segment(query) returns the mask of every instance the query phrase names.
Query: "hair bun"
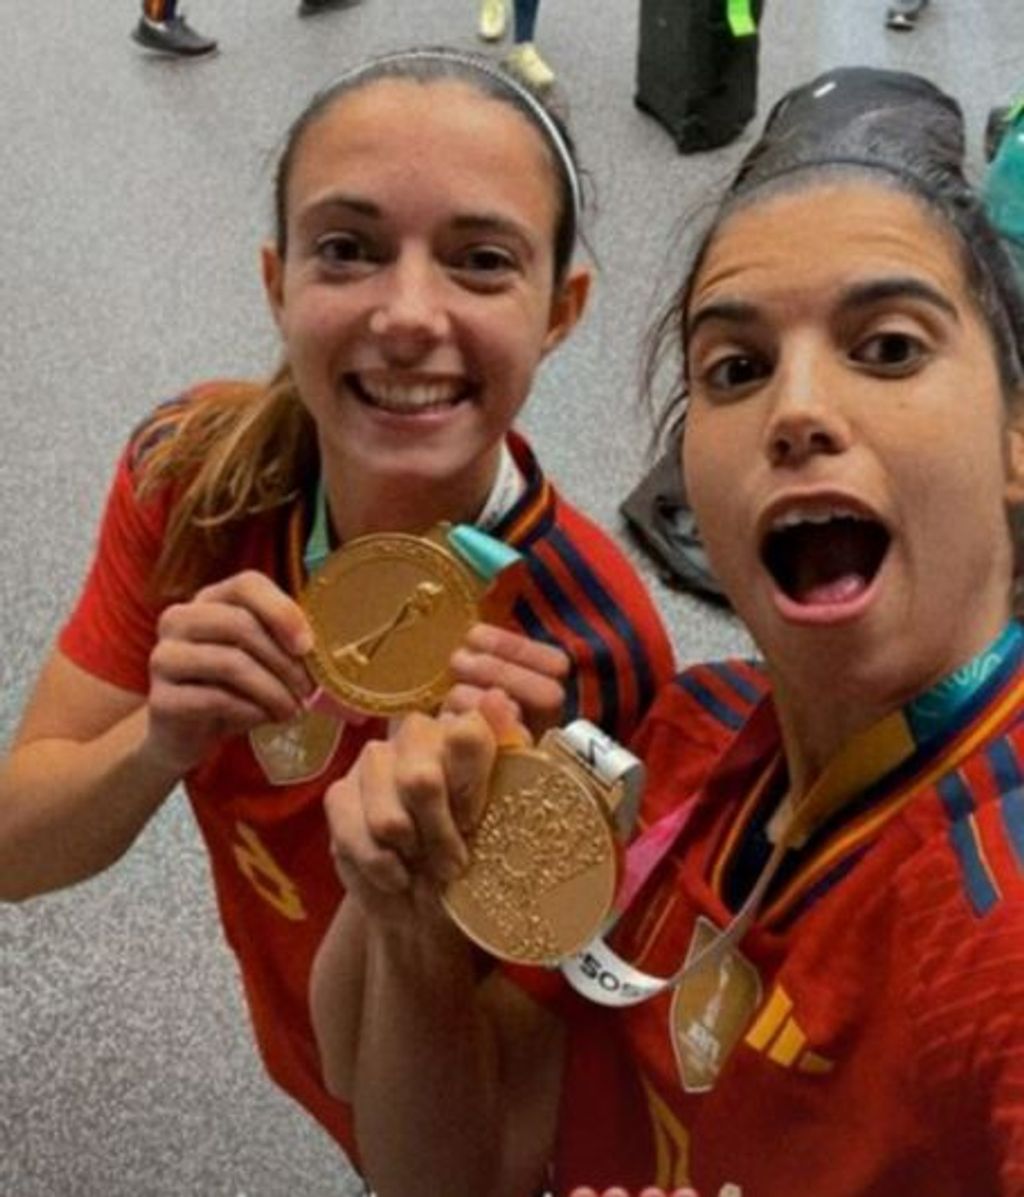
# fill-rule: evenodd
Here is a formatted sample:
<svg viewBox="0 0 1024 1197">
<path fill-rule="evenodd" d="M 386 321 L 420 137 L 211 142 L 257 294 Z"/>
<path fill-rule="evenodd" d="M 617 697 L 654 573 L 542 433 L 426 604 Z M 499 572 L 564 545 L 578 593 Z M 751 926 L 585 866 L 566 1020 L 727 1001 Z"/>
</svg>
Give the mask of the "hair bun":
<svg viewBox="0 0 1024 1197">
<path fill-rule="evenodd" d="M 926 187 L 937 176 L 962 176 L 965 142 L 963 116 L 957 101 L 921 76 L 906 72 L 859 66 L 833 69 L 784 95 L 769 112 L 762 135 L 742 163 L 729 191 L 745 191 L 791 171 L 815 165 L 847 163 L 888 170 L 915 178 Z"/>
</svg>

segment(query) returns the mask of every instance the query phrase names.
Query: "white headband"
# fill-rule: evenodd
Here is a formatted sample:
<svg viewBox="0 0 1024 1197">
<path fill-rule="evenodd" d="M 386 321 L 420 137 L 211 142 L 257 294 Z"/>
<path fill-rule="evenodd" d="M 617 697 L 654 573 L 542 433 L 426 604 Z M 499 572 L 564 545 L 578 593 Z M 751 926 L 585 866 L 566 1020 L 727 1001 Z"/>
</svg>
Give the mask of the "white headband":
<svg viewBox="0 0 1024 1197">
<path fill-rule="evenodd" d="M 384 54 L 342 73 L 327 88 L 328 92 L 388 64 L 419 61 L 458 64 L 469 68 L 499 83 L 522 103 L 540 126 L 554 150 L 568 185 L 571 197 L 574 234 L 578 230 L 582 211 L 582 194 L 579 174 L 564 136 L 550 114 L 531 91 L 510 74 L 486 59 L 455 50 L 441 49 L 414 49 Z"/>
</svg>

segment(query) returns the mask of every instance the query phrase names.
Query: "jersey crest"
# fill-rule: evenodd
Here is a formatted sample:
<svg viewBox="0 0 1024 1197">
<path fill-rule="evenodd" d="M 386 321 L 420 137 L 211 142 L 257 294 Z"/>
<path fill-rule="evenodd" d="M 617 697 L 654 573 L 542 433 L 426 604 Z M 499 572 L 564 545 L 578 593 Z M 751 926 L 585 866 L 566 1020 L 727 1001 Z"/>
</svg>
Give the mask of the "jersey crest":
<svg viewBox="0 0 1024 1197">
<path fill-rule="evenodd" d="M 758 970 L 732 944 L 723 951 L 713 951 L 676 986 L 670 1010 L 670 1031 L 681 1083 L 687 1092 L 705 1092 L 711 1089 L 730 1054 L 742 1036 L 761 1001 L 762 987 Z M 708 919 L 701 917 L 696 922 L 687 957 L 688 962 L 703 954 L 721 933 Z"/>
</svg>

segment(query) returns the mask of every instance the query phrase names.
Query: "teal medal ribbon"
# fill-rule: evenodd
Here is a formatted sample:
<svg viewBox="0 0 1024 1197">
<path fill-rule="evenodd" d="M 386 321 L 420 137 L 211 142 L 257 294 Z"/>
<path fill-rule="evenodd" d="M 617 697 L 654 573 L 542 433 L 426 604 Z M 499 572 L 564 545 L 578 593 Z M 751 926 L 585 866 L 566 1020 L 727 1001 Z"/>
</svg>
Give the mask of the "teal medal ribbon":
<svg viewBox="0 0 1024 1197">
<path fill-rule="evenodd" d="M 521 559 L 521 554 L 515 549 L 471 524 L 457 524 L 447 530 L 446 539 L 452 551 L 484 581 L 491 582 L 501 570 Z M 308 579 L 320 569 L 332 551 L 329 532 L 329 522 L 322 476 L 317 483 L 313 521 L 303 554 L 303 565 Z"/>
<path fill-rule="evenodd" d="M 919 745 L 959 720 L 961 712 L 991 677 L 1024 651 L 1024 630 L 1016 620 L 1010 622 L 996 638 L 972 659 L 904 706 L 903 715 L 914 739 Z"/>
</svg>

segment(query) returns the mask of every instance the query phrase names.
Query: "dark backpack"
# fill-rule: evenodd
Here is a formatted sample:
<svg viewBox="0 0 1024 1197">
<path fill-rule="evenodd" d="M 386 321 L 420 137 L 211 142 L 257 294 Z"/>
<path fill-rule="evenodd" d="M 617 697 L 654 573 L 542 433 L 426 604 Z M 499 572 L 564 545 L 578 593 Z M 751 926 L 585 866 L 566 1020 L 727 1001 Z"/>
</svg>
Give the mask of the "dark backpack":
<svg viewBox="0 0 1024 1197">
<path fill-rule="evenodd" d="M 757 29 L 764 0 L 641 0 L 635 105 L 659 121 L 673 137 L 681 153 L 715 148 L 733 140 L 753 117 L 756 109 L 758 45 Z"/>
</svg>

